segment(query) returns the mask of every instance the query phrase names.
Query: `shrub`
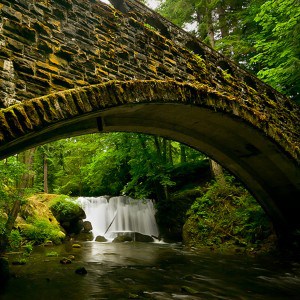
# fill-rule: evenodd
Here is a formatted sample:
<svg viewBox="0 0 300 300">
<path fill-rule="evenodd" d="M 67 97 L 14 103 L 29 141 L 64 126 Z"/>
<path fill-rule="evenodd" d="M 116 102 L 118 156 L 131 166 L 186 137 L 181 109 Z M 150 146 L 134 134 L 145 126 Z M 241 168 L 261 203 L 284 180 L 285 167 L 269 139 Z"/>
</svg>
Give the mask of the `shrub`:
<svg viewBox="0 0 300 300">
<path fill-rule="evenodd" d="M 10 234 L 9 235 L 8 239 L 9 241 L 9 245 L 12 250 L 18 250 L 21 246 L 22 241 L 22 237 L 19 231 L 17 230 L 12 230 Z"/>
<path fill-rule="evenodd" d="M 184 239 L 187 244 L 218 245 L 221 243 L 230 243 L 247 245 L 258 244 L 272 233 L 270 223 L 264 211 L 249 193 L 245 189 L 235 182 L 229 176 L 225 185 L 221 185 L 217 182 L 213 182 L 202 196 L 197 198 L 190 208 L 187 214 L 189 219 L 184 228 Z"/>
<path fill-rule="evenodd" d="M 33 250 L 33 246 L 32 243 L 27 243 L 24 247 L 24 254 L 26 255 L 30 255 Z"/>
<path fill-rule="evenodd" d="M 64 236 L 63 235 L 60 230 L 59 226 L 52 224 L 49 220 L 45 219 L 33 219 L 31 224 L 29 224 L 25 227 L 24 227 L 22 232 L 25 237 L 29 240 L 36 244 L 41 244 L 45 242 L 46 240 L 50 240 L 54 243 L 56 244 L 60 244 Z"/>
</svg>

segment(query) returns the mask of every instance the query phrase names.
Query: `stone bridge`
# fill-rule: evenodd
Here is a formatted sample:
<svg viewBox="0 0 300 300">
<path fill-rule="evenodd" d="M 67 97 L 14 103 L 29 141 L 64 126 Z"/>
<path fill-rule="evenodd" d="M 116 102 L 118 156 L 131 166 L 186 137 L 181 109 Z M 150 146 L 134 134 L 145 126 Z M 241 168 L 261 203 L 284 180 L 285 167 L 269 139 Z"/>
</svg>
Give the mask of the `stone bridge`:
<svg viewBox="0 0 300 300">
<path fill-rule="evenodd" d="M 95 0 L 0 0 L 0 157 L 4 158 L 31 147 L 60 138 L 95 132 L 127 131 L 157 134 L 185 143 L 205 153 L 221 164 L 241 180 L 249 189 L 272 219 L 278 230 L 287 233 L 300 228 L 299 108 L 286 98 L 192 36 L 186 33 L 137 1 L 131 0 L 111 0 L 111 6 Z"/>
</svg>

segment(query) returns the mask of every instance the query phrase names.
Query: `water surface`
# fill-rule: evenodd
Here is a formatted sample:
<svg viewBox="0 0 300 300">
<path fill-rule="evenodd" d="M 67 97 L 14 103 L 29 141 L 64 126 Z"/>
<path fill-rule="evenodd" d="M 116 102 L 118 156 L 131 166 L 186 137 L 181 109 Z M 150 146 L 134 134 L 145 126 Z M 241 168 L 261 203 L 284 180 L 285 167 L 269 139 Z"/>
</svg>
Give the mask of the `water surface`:
<svg viewBox="0 0 300 300">
<path fill-rule="evenodd" d="M 128 299 L 249 299 L 275 300 L 280 299 L 300 299 L 300 264 L 291 262 L 286 262 L 272 258 L 255 258 L 242 255 L 229 255 L 206 252 L 186 251 L 180 245 L 136 243 L 124 243 L 120 244 L 110 243 L 82 242 L 82 247 L 78 249 L 72 248 L 70 244 L 53 247 L 36 247 L 25 266 L 10 266 L 14 276 L 8 283 L 0 295 L 0 299 L 6 300 L 29 299 Z M 76 258 L 71 264 L 63 265 L 59 262 L 61 258 L 73 254 Z M 79 267 L 85 267 L 88 272 L 86 275 L 79 275 L 74 272 Z M 58 257 L 47 257 L 46 253 L 52 251 L 58 252 Z"/>
</svg>

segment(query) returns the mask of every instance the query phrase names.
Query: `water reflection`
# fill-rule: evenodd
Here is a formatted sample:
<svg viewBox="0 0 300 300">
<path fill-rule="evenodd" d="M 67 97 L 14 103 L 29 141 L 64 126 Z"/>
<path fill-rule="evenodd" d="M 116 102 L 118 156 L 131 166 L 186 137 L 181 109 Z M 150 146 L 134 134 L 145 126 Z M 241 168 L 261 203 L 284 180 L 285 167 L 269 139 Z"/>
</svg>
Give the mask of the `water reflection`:
<svg viewBox="0 0 300 300">
<path fill-rule="evenodd" d="M 70 244 L 54 248 L 37 247 L 26 266 L 14 266 L 10 269 L 16 274 L 9 282 L 0 295 L 0 299 L 115 299 L 265 299 L 299 299 L 300 291 L 300 265 L 295 263 L 285 263 L 271 259 L 260 259 L 241 256 L 233 256 L 204 252 L 199 253 L 186 251 L 177 245 L 134 243 L 115 244 L 109 243 L 85 242 L 80 249 L 72 248 Z M 63 265 L 58 262 L 63 256 L 67 256 L 73 254 L 76 258 L 72 264 Z M 87 269 L 88 274 L 84 276 L 75 274 L 75 269 L 83 266 Z M 47 257 L 46 252 L 55 251 L 59 253 L 58 257 Z"/>
</svg>

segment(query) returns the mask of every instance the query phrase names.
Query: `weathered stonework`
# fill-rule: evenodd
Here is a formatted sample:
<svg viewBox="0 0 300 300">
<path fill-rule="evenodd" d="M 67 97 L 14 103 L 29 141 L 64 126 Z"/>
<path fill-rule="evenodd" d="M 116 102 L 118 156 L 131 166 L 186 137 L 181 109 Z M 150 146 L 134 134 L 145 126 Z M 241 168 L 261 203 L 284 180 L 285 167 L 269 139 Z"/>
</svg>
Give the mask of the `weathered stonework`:
<svg viewBox="0 0 300 300">
<path fill-rule="evenodd" d="M 164 135 L 181 141 L 207 153 L 225 166 L 245 183 L 276 222 L 284 227 L 300 227 L 300 221 L 296 213 L 300 208 L 300 179 L 299 166 L 300 158 L 299 125 L 300 113 L 298 107 L 286 98 L 195 38 L 135 0 L 111 0 L 113 7 L 96 0 L 0 0 L 0 108 L 0 158 L 5 157 L 27 148 L 61 137 L 97 131 L 113 131 L 117 130 L 145 132 Z"/>
</svg>

